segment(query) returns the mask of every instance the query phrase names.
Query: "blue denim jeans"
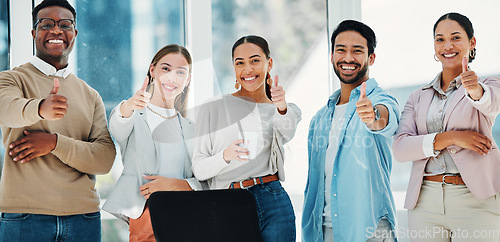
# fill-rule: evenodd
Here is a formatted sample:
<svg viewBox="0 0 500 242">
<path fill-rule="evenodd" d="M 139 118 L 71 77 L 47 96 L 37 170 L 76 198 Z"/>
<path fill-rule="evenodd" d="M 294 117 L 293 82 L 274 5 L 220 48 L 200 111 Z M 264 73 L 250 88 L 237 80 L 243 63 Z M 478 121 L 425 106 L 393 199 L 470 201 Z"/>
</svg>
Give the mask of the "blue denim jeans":
<svg viewBox="0 0 500 242">
<path fill-rule="evenodd" d="M 78 242 L 82 241 L 96 242 L 100 242 L 101 238 L 101 230 L 100 211 L 93 213 L 64 216 L 58 216 L 34 214 L 22 213 L 2 213 L 0 219 L 0 242 L 35 241 L 65 241 Z"/>
<path fill-rule="evenodd" d="M 288 195 L 279 181 L 273 181 L 271 182 L 254 186 L 248 189 L 253 195 L 256 200 L 256 202 L 260 228 L 263 242 L 291 242 L 295 241 L 296 237 L 295 216 L 291 201 Z"/>
</svg>

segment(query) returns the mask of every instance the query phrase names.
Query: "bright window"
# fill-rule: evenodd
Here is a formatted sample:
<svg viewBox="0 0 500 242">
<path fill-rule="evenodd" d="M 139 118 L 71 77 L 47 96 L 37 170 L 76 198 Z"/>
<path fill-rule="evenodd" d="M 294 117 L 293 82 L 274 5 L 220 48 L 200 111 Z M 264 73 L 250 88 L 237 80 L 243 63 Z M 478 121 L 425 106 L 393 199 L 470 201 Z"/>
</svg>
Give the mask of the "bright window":
<svg viewBox="0 0 500 242">
<path fill-rule="evenodd" d="M 0 71 L 9 69 L 9 21 L 8 0 L 0 0 Z M 3 162 L 4 158 L 3 158 L 5 150 L 2 144 L 0 144 L 0 179 L 1 177 L 1 170 L 3 166 Z"/>
<path fill-rule="evenodd" d="M 8 0 L 0 0 L 0 71 L 6 70 L 9 69 L 9 15 L 8 6 L 9 8 Z"/>
<path fill-rule="evenodd" d="M 131 97 L 140 87 L 147 73 L 150 62 L 156 52 L 165 45 L 174 43 L 185 46 L 184 21 L 184 0 L 133 0 L 79 1 L 73 3 L 77 13 L 76 27 L 78 31 L 77 42 L 75 48 L 70 56 L 72 64 L 76 67 L 74 71 L 78 77 L 85 81 L 99 92 L 105 104 L 108 116 L 111 110 L 120 102 Z M 128 225 L 106 212 L 102 211 L 102 241 L 128 241 Z M 123 168 L 119 149 L 117 145 L 117 156 L 111 172 L 102 176 L 98 176 L 97 187 L 103 201 L 113 188 Z"/>
</svg>

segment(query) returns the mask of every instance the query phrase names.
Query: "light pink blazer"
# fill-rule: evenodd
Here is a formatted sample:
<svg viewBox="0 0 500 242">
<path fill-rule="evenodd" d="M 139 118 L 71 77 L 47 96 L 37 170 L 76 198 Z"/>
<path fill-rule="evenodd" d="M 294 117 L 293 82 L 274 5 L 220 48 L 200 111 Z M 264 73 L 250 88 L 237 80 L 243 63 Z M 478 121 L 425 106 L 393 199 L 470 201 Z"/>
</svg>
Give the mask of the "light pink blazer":
<svg viewBox="0 0 500 242">
<path fill-rule="evenodd" d="M 466 97 L 464 88 L 461 84 L 459 89 L 447 107 L 444 119 L 444 131 L 459 130 L 470 130 L 478 132 L 488 137 L 493 143 L 492 148 L 487 155 L 483 156 L 473 151 L 454 145 L 447 147 L 465 183 L 473 195 L 480 199 L 484 199 L 500 192 L 500 152 L 492 136 L 492 127 L 496 117 L 500 112 L 500 77 L 494 76 L 479 80 L 491 95 L 491 99 L 485 103 L 479 105 Z M 421 88 L 410 95 L 403 111 L 393 145 L 393 153 L 396 160 L 401 161 L 413 161 L 412 170 L 410 178 L 404 208 L 413 209 L 416 205 L 419 196 L 425 168 L 429 157 L 425 157 L 422 147 L 423 138 L 427 133 L 426 118 L 435 90 L 431 88 Z"/>
</svg>

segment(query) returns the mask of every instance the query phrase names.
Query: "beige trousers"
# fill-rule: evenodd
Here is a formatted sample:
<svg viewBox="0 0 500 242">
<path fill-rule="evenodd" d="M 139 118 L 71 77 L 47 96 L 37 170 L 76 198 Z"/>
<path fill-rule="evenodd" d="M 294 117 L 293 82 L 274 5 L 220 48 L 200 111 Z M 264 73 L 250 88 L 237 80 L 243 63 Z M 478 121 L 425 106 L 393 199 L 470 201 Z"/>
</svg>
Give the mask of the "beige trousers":
<svg viewBox="0 0 500 242">
<path fill-rule="evenodd" d="M 416 207 L 408 211 L 409 223 L 409 228 L 405 235 L 413 241 L 437 241 L 441 242 L 476 241 L 500 241 L 500 194 L 481 200 L 473 196 L 465 185 L 443 185 L 438 182 L 433 182 L 424 180 Z"/>
</svg>

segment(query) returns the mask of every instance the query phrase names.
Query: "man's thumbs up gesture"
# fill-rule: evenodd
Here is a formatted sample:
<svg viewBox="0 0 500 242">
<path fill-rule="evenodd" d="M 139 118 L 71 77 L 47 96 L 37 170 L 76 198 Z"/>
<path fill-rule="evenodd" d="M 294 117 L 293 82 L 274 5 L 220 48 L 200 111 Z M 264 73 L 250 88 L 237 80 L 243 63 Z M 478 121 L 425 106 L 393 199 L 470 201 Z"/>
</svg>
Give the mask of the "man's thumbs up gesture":
<svg viewBox="0 0 500 242">
<path fill-rule="evenodd" d="M 383 105 L 378 105 L 375 107 L 367 96 L 366 91 L 366 82 L 362 82 L 360 89 L 360 95 L 359 99 L 356 103 L 356 111 L 361 121 L 365 123 L 370 130 L 381 130 L 387 125 L 388 119 L 388 112 L 387 108 Z M 379 113 L 378 119 L 376 117 L 375 108 Z"/>
<path fill-rule="evenodd" d="M 482 96 L 484 91 L 482 87 L 480 86 L 478 81 L 478 77 L 474 71 L 469 70 L 468 65 L 468 60 L 467 56 L 464 56 L 462 62 L 462 72 L 460 75 L 462 84 L 471 98 L 474 100 L 479 100 Z"/>
<path fill-rule="evenodd" d="M 366 94 L 366 82 L 361 83 L 360 91 L 360 95 L 359 99 L 356 103 L 356 107 L 357 107 L 356 111 L 361 120 L 366 124 L 370 124 L 374 122 L 375 120 L 375 112 L 372 103 Z"/>
<path fill-rule="evenodd" d="M 53 87 L 48 96 L 40 103 L 39 110 L 39 115 L 43 118 L 47 120 L 53 120 L 62 119 L 66 113 L 68 106 L 66 97 L 57 94 L 59 89 L 59 81 L 56 77 L 54 80 Z"/>
</svg>

